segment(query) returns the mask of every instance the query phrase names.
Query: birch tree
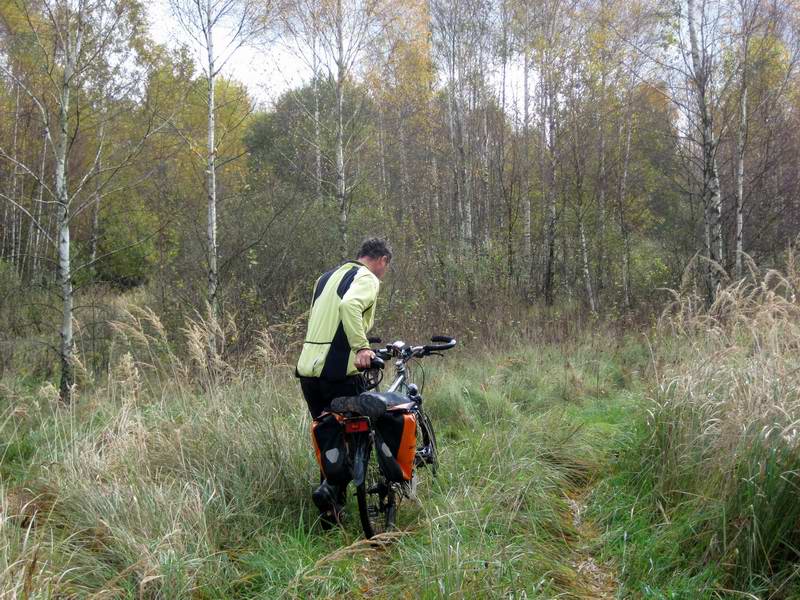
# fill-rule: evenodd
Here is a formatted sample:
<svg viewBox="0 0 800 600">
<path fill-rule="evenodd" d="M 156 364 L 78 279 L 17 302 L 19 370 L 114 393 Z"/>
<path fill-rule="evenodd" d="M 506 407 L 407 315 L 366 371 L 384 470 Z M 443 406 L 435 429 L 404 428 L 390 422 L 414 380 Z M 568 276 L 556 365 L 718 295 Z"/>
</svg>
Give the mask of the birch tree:
<svg viewBox="0 0 800 600">
<path fill-rule="evenodd" d="M 356 157 L 351 155 L 354 140 L 345 135 L 351 124 L 359 117 L 361 105 L 357 103 L 351 115 L 345 115 L 345 92 L 348 81 L 353 75 L 367 49 L 374 44 L 386 24 L 392 17 L 392 3 L 387 0 L 325 0 L 319 15 L 319 40 L 323 58 L 322 62 L 335 85 L 335 195 L 339 217 L 338 222 L 341 257 L 346 256 L 348 249 L 348 218 L 350 207 L 349 194 L 355 185 L 348 182 L 348 165 Z"/>
<path fill-rule="evenodd" d="M 324 194 L 323 157 L 320 78 L 323 71 L 320 37 L 321 22 L 320 18 L 324 5 L 323 0 L 297 0 L 290 5 L 288 10 L 281 12 L 281 21 L 292 44 L 288 47 L 293 56 L 300 59 L 311 73 L 312 99 L 313 105 L 309 111 L 313 129 L 311 136 L 305 137 L 305 141 L 314 149 L 314 177 L 316 201 L 321 207 L 324 203 Z M 298 106 L 304 111 L 309 110 L 296 93 Z"/>
<path fill-rule="evenodd" d="M 169 0 L 172 12 L 185 32 L 197 47 L 206 82 L 207 122 L 205 165 L 205 182 L 207 206 L 206 239 L 207 279 L 207 289 L 206 300 L 213 320 L 219 318 L 219 286 L 217 224 L 217 157 L 215 85 L 219 75 L 241 47 L 256 40 L 265 31 L 271 3 L 258 0 Z M 215 354 L 218 342 L 212 330 L 209 334 L 209 352 Z"/>
<path fill-rule="evenodd" d="M 134 0 L 59 0 L 43 5 L 27 0 L 15 0 L 3 7 L 7 28 L 5 53 L 13 55 L 16 36 L 27 36 L 32 40 L 40 59 L 36 67 L 37 73 L 25 78 L 9 66 L 12 61 L 0 60 L 0 73 L 19 87 L 35 108 L 44 133 L 44 141 L 52 166 L 52 179 L 45 180 L 45 155 L 40 164 L 23 162 L 15 151 L 0 146 L 0 157 L 13 165 L 14 169 L 35 181 L 39 188 L 38 208 L 28 209 L 8 193 L 0 193 L 0 197 L 25 216 L 36 230 L 36 246 L 40 238 L 56 249 L 58 286 L 61 305 L 60 343 L 58 347 L 61 369 L 60 394 L 63 401 L 71 402 L 74 385 L 74 332 L 73 327 L 74 293 L 73 279 L 76 273 L 91 266 L 98 257 L 77 266 L 72 263 L 72 222 L 112 191 L 114 177 L 129 164 L 140 148 L 147 133 L 138 142 L 118 148 L 113 161 L 100 168 L 100 158 L 106 140 L 101 136 L 87 161 L 76 160 L 75 141 L 92 120 L 83 97 L 94 74 L 106 70 L 109 64 L 127 64 L 132 40 L 139 34 L 142 6 Z M 55 226 L 52 230 L 43 221 L 41 208 L 45 205 L 52 206 L 55 213 Z M 135 87 L 138 80 L 134 72 L 126 72 L 127 86 Z"/>
</svg>

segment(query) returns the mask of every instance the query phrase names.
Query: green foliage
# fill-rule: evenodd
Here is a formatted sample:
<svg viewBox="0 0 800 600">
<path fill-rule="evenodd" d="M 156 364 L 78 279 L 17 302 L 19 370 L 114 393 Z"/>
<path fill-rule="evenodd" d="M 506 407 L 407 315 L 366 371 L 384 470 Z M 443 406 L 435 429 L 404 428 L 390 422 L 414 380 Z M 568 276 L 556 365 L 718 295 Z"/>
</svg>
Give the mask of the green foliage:
<svg viewBox="0 0 800 600">
<path fill-rule="evenodd" d="M 129 289 L 144 284 L 152 271 L 155 258 L 154 254 L 155 250 L 151 232 L 157 226 L 153 218 L 139 213 L 139 222 L 135 221 L 130 213 L 123 217 L 118 213 L 110 212 L 103 224 L 103 238 L 98 247 L 98 256 L 101 257 L 96 266 L 97 281 L 105 282 L 121 290 Z"/>
</svg>

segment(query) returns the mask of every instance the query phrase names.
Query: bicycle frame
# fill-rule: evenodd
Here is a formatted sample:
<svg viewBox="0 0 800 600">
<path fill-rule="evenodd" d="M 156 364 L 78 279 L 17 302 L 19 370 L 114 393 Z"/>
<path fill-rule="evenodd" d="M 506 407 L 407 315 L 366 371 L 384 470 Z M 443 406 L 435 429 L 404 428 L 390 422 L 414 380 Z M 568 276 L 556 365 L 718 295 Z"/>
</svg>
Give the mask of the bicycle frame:
<svg viewBox="0 0 800 600">
<path fill-rule="evenodd" d="M 383 369 L 390 358 L 394 358 L 395 376 L 388 388 L 387 392 L 407 397 L 410 405 L 402 404 L 404 410 L 415 415 L 414 421 L 416 444 L 410 476 L 396 463 L 399 473 L 386 473 L 387 469 L 392 471 L 392 465 L 382 463 L 376 445 L 374 424 L 368 416 L 351 417 L 352 422 L 345 425 L 345 439 L 350 457 L 353 481 L 355 485 L 361 523 L 367 538 L 371 537 L 383 527 L 391 529 L 394 525 L 398 503 L 402 497 L 412 498 L 416 496 L 416 469 L 420 466 L 430 465 L 432 475 L 436 475 L 437 463 L 436 440 L 432 425 L 422 409 L 422 398 L 416 385 L 410 382 L 410 369 L 406 364 L 413 359 L 431 355 L 455 346 L 455 339 L 443 336 L 433 336 L 432 341 L 441 345 L 409 346 L 400 340 L 382 349 L 376 349 L 372 369 Z M 376 378 L 372 381 L 366 377 L 367 389 L 379 390 L 380 378 Z M 369 463 L 373 449 L 376 453 L 374 459 L 377 463 L 375 471 L 369 471 Z M 385 453 L 389 449 L 384 442 L 382 447 Z"/>
<path fill-rule="evenodd" d="M 395 363 L 396 373 L 396 377 L 387 390 L 387 392 L 397 392 L 404 386 L 406 386 L 407 373 L 406 364 L 401 358 Z"/>
</svg>

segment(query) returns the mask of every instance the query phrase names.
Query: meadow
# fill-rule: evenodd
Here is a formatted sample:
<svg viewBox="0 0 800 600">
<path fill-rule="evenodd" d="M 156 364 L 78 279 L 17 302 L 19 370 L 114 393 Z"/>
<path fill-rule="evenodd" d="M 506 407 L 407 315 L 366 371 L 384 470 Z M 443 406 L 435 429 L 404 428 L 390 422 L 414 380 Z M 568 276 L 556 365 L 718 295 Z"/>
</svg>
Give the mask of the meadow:
<svg viewBox="0 0 800 600">
<path fill-rule="evenodd" d="M 731 285 L 710 308 L 691 294 L 678 294 L 655 326 L 626 332 L 597 321 L 560 339 L 533 336 L 497 347 L 469 345 L 425 363 L 425 405 L 439 436 L 441 468 L 436 478 L 422 472 L 418 498 L 401 503 L 398 529 L 371 543 L 363 539 L 353 498 L 344 528 L 321 530 L 309 496 L 317 475 L 309 438 L 309 418 L 290 365 L 271 335 L 264 332 L 257 347 L 233 364 L 205 353 L 205 338 L 213 328 L 201 320 L 185 322 L 182 352 L 178 352 L 155 313 L 131 305 L 113 325 L 115 340 L 108 373 L 93 380 L 87 373 L 74 403 L 65 407 L 52 383 L 7 374 L 0 389 L 0 596 L 7 598 L 556 598 L 790 598 L 797 594 L 798 503 L 796 497 L 800 459 L 797 442 L 800 313 L 794 276 L 770 272 L 759 285 Z"/>
</svg>

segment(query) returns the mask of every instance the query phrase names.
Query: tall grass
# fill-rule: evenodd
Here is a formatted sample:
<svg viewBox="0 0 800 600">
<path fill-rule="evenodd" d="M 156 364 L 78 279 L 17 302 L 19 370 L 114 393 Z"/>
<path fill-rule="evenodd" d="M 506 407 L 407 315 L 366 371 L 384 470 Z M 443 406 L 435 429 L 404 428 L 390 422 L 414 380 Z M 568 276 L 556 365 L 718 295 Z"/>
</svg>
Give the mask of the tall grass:
<svg viewBox="0 0 800 600">
<path fill-rule="evenodd" d="M 226 549 L 240 548 L 261 531 L 266 517 L 285 511 L 303 512 L 312 465 L 307 446 L 307 418 L 299 408 L 287 366 L 280 363 L 265 334 L 260 349 L 244 367 L 234 368 L 217 356 L 207 357 L 205 337 L 216 330 L 199 321 L 187 323 L 188 360 L 177 357 L 156 315 L 140 309 L 114 325 L 119 351 L 105 381 L 81 390 L 82 396 L 70 407 L 61 406 L 47 384 L 34 396 L 16 392 L 4 398 L 0 535 L 0 596 L 27 597 L 28 590 L 57 590 L 59 595 L 113 597 L 123 594 L 170 598 L 187 597 L 199 590 L 214 598 L 238 576 Z"/>
<path fill-rule="evenodd" d="M 698 295 L 678 294 L 659 322 L 656 396 L 638 438 L 628 446 L 621 476 L 606 485 L 604 511 L 610 505 L 618 510 L 608 519 L 612 539 L 622 546 L 633 587 L 641 593 L 660 578 L 663 583 L 680 575 L 700 598 L 732 590 L 764 597 L 787 597 L 798 591 L 800 536 L 800 394 L 800 300 L 797 295 L 800 275 L 791 261 L 786 273 L 767 272 L 754 283 L 739 282 L 721 290 L 710 307 Z"/>
<path fill-rule="evenodd" d="M 439 432 L 442 466 L 439 478 L 422 486 L 421 502 L 404 504 L 400 513 L 402 533 L 380 552 L 365 546 L 352 507 L 348 527 L 321 533 L 308 494 L 318 477 L 309 441 L 307 412 L 296 383 L 269 333 L 262 333 L 257 350 L 232 362 L 225 354 L 207 356 L 207 335 L 236 337 L 232 324 L 219 325 L 198 319 L 185 323 L 185 348 L 179 353 L 155 313 L 129 305 L 114 326 L 108 374 L 81 385 L 77 401 L 67 408 L 58 402 L 55 387 L 47 384 L 34 391 L 5 379 L 0 413 L 0 597 L 185 598 L 316 597 L 358 596 L 487 597 L 497 593 L 547 597 L 580 590 L 580 579 L 566 559 L 577 540 L 564 493 L 584 485 L 595 469 L 591 442 L 564 414 L 582 403 L 611 394 L 628 384 L 626 372 L 605 352 L 605 338 L 590 346 L 543 349 L 522 345 L 498 354 L 453 353 L 448 366 L 428 364 L 426 405 Z"/>
</svg>

